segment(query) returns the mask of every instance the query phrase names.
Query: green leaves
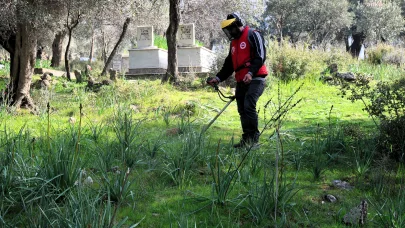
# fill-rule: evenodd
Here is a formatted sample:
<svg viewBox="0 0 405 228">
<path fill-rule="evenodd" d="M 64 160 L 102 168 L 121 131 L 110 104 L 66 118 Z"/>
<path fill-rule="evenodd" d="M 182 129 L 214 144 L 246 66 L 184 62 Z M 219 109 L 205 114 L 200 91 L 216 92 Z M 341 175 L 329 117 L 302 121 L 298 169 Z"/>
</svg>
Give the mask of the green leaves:
<svg viewBox="0 0 405 228">
<path fill-rule="evenodd" d="M 404 29 L 405 21 L 401 14 L 402 13 L 401 8 L 397 3 L 391 2 L 386 2 L 377 6 L 364 4 L 359 4 L 356 9 L 356 19 L 355 23 L 357 30 L 355 31 L 359 33 L 362 32 L 367 36 L 366 40 L 370 41 L 391 40 L 400 34 Z"/>
</svg>

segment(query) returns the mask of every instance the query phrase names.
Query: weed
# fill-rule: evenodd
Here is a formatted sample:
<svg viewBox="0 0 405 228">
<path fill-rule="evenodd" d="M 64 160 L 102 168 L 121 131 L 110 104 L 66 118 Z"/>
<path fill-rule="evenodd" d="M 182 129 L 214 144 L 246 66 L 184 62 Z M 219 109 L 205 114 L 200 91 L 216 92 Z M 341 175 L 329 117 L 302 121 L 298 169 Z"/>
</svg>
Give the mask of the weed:
<svg viewBox="0 0 405 228">
<path fill-rule="evenodd" d="M 113 173 L 106 172 L 106 171 L 102 172 L 102 183 L 104 187 L 104 193 L 106 197 L 108 196 L 110 200 L 119 204 L 123 204 L 130 194 L 130 187 L 134 183 L 130 181 L 129 177 L 130 173 L 130 169 L 128 167 L 125 172 Z"/>
<path fill-rule="evenodd" d="M 61 193 L 65 192 L 74 186 L 80 174 L 80 167 L 82 167 L 81 160 L 74 158 L 73 148 L 70 148 L 66 146 L 62 140 L 59 145 L 54 145 L 54 149 L 51 148 L 51 153 L 44 154 L 44 161 L 40 172 L 42 177 L 47 180 L 51 180 L 52 185 Z"/>
<path fill-rule="evenodd" d="M 273 212 L 278 212 L 284 214 L 287 208 L 289 203 L 294 195 L 299 191 L 295 184 L 295 179 L 293 183 L 287 183 L 286 179 L 282 177 L 282 182 L 277 183 L 276 179 L 277 179 L 276 173 L 272 174 L 269 180 L 268 174 L 265 172 L 262 182 L 259 184 L 250 184 L 249 192 L 246 197 L 246 207 L 249 211 L 256 225 L 263 225 L 262 223 L 267 220 L 272 219 L 276 222 L 276 215 L 271 216 Z"/>
<path fill-rule="evenodd" d="M 164 157 L 164 165 L 165 163 L 164 171 L 170 178 L 173 182 L 175 184 L 181 188 L 185 187 L 185 184 L 188 182 L 192 172 L 192 168 L 199 162 L 202 151 L 204 147 L 204 140 L 199 133 L 191 130 L 180 136 L 180 143 L 173 146 L 180 146 L 180 148 L 173 149 L 173 151 L 167 151 Z"/>
<path fill-rule="evenodd" d="M 405 192 L 402 185 L 397 194 L 394 198 L 377 199 L 373 201 L 369 200 L 372 206 L 376 208 L 376 212 L 375 216 L 370 220 L 374 223 L 376 227 L 405 227 Z"/>
<path fill-rule="evenodd" d="M 89 120 L 88 124 L 89 134 L 91 139 L 95 142 L 99 142 L 99 141 L 101 137 L 105 131 L 105 126 L 103 122 L 101 122 L 97 123 L 90 120 Z"/>
<path fill-rule="evenodd" d="M 140 130 L 141 121 L 136 122 L 133 118 L 132 112 L 125 110 L 119 110 L 115 115 L 115 119 L 113 124 L 113 128 L 116 136 L 119 143 L 119 151 L 121 154 L 121 159 L 128 167 L 132 167 L 135 163 L 137 154 L 138 145 L 135 145 L 135 139 L 139 136 Z"/>
<path fill-rule="evenodd" d="M 359 178 L 363 177 L 370 171 L 372 163 L 375 153 L 375 143 L 371 140 L 363 139 L 359 139 L 355 141 L 355 145 L 352 148 L 353 153 L 356 164 L 356 172 Z"/>
<path fill-rule="evenodd" d="M 325 170 L 328 166 L 330 161 L 326 155 L 325 150 L 327 146 L 327 141 L 323 139 L 322 141 L 319 124 L 318 127 L 313 140 L 312 140 L 309 151 L 313 159 L 312 170 L 312 172 L 314 180 L 319 180 L 321 176 L 325 171 Z"/>
<path fill-rule="evenodd" d="M 147 140 L 142 144 L 141 149 L 144 155 L 145 159 L 145 163 L 147 164 L 148 170 L 152 170 L 158 167 L 159 165 L 159 157 L 158 159 L 159 152 L 165 152 L 164 148 L 162 147 L 167 143 L 162 139 L 164 138 L 160 137 L 154 140 Z"/>
<path fill-rule="evenodd" d="M 231 161 L 227 168 L 226 164 L 219 154 L 220 142 L 219 140 L 215 158 L 215 162 L 208 163 L 208 166 L 211 172 L 212 177 L 213 181 L 213 192 L 216 194 L 213 197 L 218 205 L 225 205 L 228 200 L 228 195 L 232 190 L 233 187 L 236 183 L 236 175 L 241 169 L 242 162 L 240 162 L 238 166 L 235 162 Z M 230 144 L 226 148 L 232 152 L 231 157 L 235 151 L 233 149 L 233 139 Z M 221 169 L 225 167 L 225 172 Z"/>
</svg>

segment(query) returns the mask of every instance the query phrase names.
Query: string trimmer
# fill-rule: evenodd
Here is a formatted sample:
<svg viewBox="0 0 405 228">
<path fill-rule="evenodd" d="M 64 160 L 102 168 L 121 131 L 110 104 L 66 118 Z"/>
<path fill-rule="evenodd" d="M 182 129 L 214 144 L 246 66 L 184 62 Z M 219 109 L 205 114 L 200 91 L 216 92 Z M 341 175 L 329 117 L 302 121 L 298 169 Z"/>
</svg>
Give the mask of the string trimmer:
<svg viewBox="0 0 405 228">
<path fill-rule="evenodd" d="M 204 133 L 216 120 L 225 110 L 235 99 L 237 97 L 233 96 L 225 96 L 219 89 L 217 84 L 212 85 L 217 92 L 219 97 L 223 102 L 227 102 L 225 106 L 220 111 L 209 123 L 209 124 L 204 127 L 202 131 Z M 208 82 L 212 80 L 212 78 L 207 78 L 206 82 L 207 81 Z"/>
</svg>

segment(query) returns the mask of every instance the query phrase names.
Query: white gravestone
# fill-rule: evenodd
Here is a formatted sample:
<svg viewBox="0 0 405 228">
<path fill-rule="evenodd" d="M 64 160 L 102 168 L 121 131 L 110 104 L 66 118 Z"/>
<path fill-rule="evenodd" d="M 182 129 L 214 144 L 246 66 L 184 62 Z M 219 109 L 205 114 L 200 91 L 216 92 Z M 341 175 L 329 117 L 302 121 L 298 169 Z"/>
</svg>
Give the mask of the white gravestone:
<svg viewBox="0 0 405 228">
<path fill-rule="evenodd" d="M 154 41 L 153 26 L 140 26 L 138 27 L 137 28 L 137 48 L 140 49 L 145 48 L 149 48 L 154 47 Z"/>
<path fill-rule="evenodd" d="M 179 27 L 177 37 L 178 35 L 178 45 L 181 47 L 191 47 L 195 46 L 195 29 L 194 24 L 181 24 Z"/>
<path fill-rule="evenodd" d="M 137 28 L 137 48 L 128 50 L 129 52 L 128 71 L 128 75 L 136 75 L 159 74 L 164 74 L 167 69 L 167 62 L 168 56 L 166 50 L 160 49 L 154 46 L 154 41 L 153 26 L 143 26 Z"/>
<path fill-rule="evenodd" d="M 178 44 L 179 46 L 177 54 L 179 71 L 182 72 L 209 72 L 210 68 L 212 64 L 215 59 L 215 55 L 212 51 L 208 49 L 203 47 L 199 47 L 195 45 L 195 28 L 194 24 L 183 24 L 179 26 L 178 35 Z"/>
<path fill-rule="evenodd" d="M 121 70 L 122 72 L 122 55 L 118 54 L 116 55 L 115 55 L 112 61 L 113 62 L 112 65 L 112 69 L 120 72 Z"/>
<path fill-rule="evenodd" d="M 359 55 L 358 60 L 364 60 L 365 58 L 365 46 L 363 45 L 362 44 L 361 49 Z"/>
</svg>

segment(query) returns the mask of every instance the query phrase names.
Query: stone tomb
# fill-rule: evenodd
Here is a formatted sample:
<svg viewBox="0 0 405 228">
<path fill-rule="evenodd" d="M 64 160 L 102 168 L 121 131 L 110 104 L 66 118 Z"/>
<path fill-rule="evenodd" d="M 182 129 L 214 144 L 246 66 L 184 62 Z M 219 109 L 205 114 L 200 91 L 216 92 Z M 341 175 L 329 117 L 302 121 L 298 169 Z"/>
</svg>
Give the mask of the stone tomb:
<svg viewBox="0 0 405 228">
<path fill-rule="evenodd" d="M 209 72 L 210 67 L 215 59 L 215 55 L 212 51 L 208 49 L 203 47 L 199 47 L 195 45 L 195 29 L 194 24 L 182 24 L 179 28 L 177 36 L 178 40 L 178 48 L 177 52 L 179 72 Z"/>
<path fill-rule="evenodd" d="M 167 63 L 168 55 L 166 50 L 160 49 L 154 46 L 153 26 L 142 26 L 137 28 L 137 47 L 129 50 L 129 65 L 128 74 L 132 75 L 151 74 L 162 74 L 166 72 L 167 68 Z"/>
</svg>

